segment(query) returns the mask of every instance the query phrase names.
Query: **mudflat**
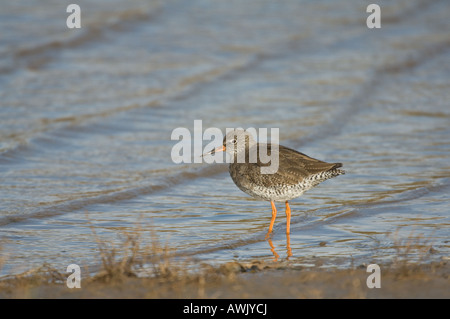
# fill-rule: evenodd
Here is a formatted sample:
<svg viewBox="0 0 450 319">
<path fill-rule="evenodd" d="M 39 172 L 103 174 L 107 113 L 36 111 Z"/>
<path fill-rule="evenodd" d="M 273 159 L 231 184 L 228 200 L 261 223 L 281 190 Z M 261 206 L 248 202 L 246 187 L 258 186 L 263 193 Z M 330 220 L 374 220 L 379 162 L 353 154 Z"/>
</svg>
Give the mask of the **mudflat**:
<svg viewBox="0 0 450 319">
<path fill-rule="evenodd" d="M 370 275 L 365 265 L 360 265 L 350 269 L 324 269 L 320 267 L 298 267 L 290 268 L 280 263 L 276 265 L 268 263 L 255 262 L 245 263 L 231 262 L 215 267 L 203 265 L 201 270 L 192 274 L 169 268 L 152 277 L 141 278 L 132 273 L 113 273 L 101 272 L 82 281 L 81 288 L 68 288 L 63 275 L 48 270 L 25 277 L 17 277 L 4 280 L 0 283 L 0 298 L 202 298 L 234 298 L 238 299 L 249 298 L 281 298 L 285 299 L 298 298 L 424 298 L 450 298 L 449 281 L 450 268 L 447 260 L 425 264 L 411 264 L 391 265 L 380 269 L 380 288 L 369 288 L 367 282 Z"/>
</svg>

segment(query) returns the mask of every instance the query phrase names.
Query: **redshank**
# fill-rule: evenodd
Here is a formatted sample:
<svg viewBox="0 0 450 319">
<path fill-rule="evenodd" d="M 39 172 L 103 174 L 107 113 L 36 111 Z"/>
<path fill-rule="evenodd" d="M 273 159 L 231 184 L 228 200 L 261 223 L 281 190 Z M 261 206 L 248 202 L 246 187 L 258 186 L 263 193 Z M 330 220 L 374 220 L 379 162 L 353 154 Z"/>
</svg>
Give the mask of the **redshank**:
<svg viewBox="0 0 450 319">
<path fill-rule="evenodd" d="M 284 201 L 286 206 L 286 234 L 290 235 L 290 224 L 291 210 L 288 201 L 300 196 L 306 191 L 326 180 L 345 173 L 341 163 L 329 163 L 318 160 L 292 149 L 281 145 L 257 143 L 249 132 L 242 130 L 233 130 L 228 133 L 223 140 L 223 144 L 217 148 L 202 155 L 203 156 L 225 151 L 232 156 L 228 171 L 235 184 L 244 192 L 257 199 L 271 202 L 272 210 L 272 217 L 266 239 L 271 234 L 276 216 L 277 210 L 274 202 Z M 270 155 L 270 159 L 278 159 L 277 170 L 268 174 L 263 174 L 261 168 L 274 164 L 262 159 L 260 151 L 262 147 L 267 148 L 262 154 Z M 251 154 L 258 154 L 253 159 Z"/>
</svg>

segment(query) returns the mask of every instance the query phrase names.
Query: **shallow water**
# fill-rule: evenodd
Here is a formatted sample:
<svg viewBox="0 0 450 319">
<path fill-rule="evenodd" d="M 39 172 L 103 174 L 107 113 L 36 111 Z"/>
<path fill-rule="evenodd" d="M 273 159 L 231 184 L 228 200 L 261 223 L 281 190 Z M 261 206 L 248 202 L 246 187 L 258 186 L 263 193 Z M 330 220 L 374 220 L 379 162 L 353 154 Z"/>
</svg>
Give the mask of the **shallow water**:
<svg viewBox="0 0 450 319">
<path fill-rule="evenodd" d="M 0 28 L 8 31 L 0 36 L 0 246 L 2 275 L 22 272 L 45 263 L 63 271 L 71 262 L 84 266 L 99 264 L 98 247 L 91 226 L 102 240 L 120 245 L 122 231 L 144 231 L 143 244 L 156 240 L 183 255 L 213 264 L 234 260 L 269 260 L 274 258 L 270 243 L 281 261 L 287 258 L 284 205 L 280 205 L 271 243 L 264 239 L 270 220 L 270 203 L 252 200 L 232 183 L 225 164 L 174 164 L 171 159 L 171 132 L 179 126 L 194 131 L 194 120 L 202 119 L 204 128 L 280 128 L 280 143 L 322 160 L 343 163 L 347 174 L 325 182 L 291 203 L 292 215 L 290 240 L 292 264 L 307 264 L 316 258 L 325 257 L 331 267 L 354 263 L 391 262 L 404 252 L 406 260 L 438 260 L 449 256 L 450 124 L 450 4 L 446 1 L 378 1 L 382 9 L 382 29 L 370 30 L 365 26 L 367 4 L 360 1 L 283 1 L 210 2 L 206 1 L 99 1 L 78 1 L 82 12 L 82 29 L 70 30 L 65 27 L 66 7 L 58 1 L 46 0 L 36 7 L 26 0 L 2 4 Z M 432 245 L 432 253 L 413 247 Z"/>
</svg>

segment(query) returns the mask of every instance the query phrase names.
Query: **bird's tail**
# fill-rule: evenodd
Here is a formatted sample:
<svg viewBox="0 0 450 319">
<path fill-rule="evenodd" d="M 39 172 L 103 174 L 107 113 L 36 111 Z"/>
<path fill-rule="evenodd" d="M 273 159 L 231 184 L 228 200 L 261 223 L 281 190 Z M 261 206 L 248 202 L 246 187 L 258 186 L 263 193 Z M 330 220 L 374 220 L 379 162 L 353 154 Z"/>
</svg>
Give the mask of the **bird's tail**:
<svg viewBox="0 0 450 319">
<path fill-rule="evenodd" d="M 333 174 L 335 176 L 342 175 L 346 173 L 345 170 L 341 169 L 339 169 L 343 166 L 342 163 L 334 163 L 334 164 L 329 170 L 329 172 Z"/>
</svg>

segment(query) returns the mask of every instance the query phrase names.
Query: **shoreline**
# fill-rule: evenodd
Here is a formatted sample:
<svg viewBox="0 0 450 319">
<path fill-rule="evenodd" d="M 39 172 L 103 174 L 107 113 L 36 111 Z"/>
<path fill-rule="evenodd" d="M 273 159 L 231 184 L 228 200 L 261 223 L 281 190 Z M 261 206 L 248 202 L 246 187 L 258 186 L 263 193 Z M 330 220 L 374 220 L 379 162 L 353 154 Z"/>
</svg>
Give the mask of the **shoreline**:
<svg viewBox="0 0 450 319">
<path fill-rule="evenodd" d="M 275 265 L 256 261 L 248 263 L 229 262 L 218 266 L 202 265 L 198 273 L 190 274 L 174 265 L 166 265 L 156 271 L 152 277 L 138 277 L 136 273 L 124 271 L 112 273 L 104 270 L 93 276 L 81 280 L 81 288 L 68 288 L 66 284 L 68 274 L 61 274 L 50 268 L 44 269 L 28 276 L 16 276 L 0 281 L 0 299 L 36 299 L 66 299 L 116 298 L 149 299 L 246 299 L 250 298 L 265 299 L 352 299 L 381 298 L 385 299 L 410 298 L 431 298 L 446 299 L 450 298 L 449 282 L 450 265 L 446 259 L 442 261 L 420 264 L 399 263 L 381 267 L 380 278 L 380 288 L 369 288 L 367 284 L 368 278 L 371 274 L 364 265 L 345 269 L 335 269 L 315 267 L 288 267 L 280 263 Z"/>
</svg>

